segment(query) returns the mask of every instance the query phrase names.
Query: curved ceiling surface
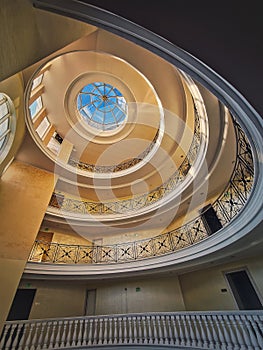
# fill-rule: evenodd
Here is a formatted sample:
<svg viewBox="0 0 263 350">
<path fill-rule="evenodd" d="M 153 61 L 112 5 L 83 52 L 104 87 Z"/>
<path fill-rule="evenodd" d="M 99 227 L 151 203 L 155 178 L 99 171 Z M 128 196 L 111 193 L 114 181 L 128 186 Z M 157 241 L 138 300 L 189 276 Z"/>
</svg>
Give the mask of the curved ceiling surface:
<svg viewBox="0 0 263 350">
<path fill-rule="evenodd" d="M 32 136 L 43 152 L 55 162 L 57 171 L 60 176 L 55 193 L 58 199 L 62 198 L 63 205 L 49 207 L 45 223 L 52 225 L 68 225 L 81 235 L 89 228 L 90 238 L 115 236 L 115 240 L 124 239 L 133 230 L 142 233 L 144 237 L 166 232 L 177 225 L 184 225 L 194 217 L 203 206 L 216 202 L 232 179 L 232 172 L 236 167 L 240 136 L 237 132 L 236 119 L 245 131 L 251 144 L 253 156 L 257 165 L 260 135 L 252 123 L 258 123 L 258 115 L 238 93 L 211 70 L 193 57 L 156 36 L 121 19 L 95 8 L 87 7 L 97 15 L 90 21 L 114 32 L 118 31 L 112 21 L 116 19 L 120 26 L 120 35 L 147 46 L 158 55 L 101 29 L 97 30 L 96 52 L 84 44 L 80 50 L 68 51 L 39 67 L 28 84 L 27 97 L 27 122 Z M 117 91 L 127 104 L 127 113 L 122 116 L 123 123 L 118 127 L 107 130 L 93 127 L 80 117 L 78 99 L 80 91 L 94 82 L 99 82 Z M 47 149 L 47 142 L 36 131 L 34 116 L 30 115 L 30 103 L 39 96 L 43 99 L 39 114 L 44 108 L 50 124 L 61 139 L 59 148 L 66 144 L 71 146 L 65 159 L 60 158 L 60 148 L 57 153 Z M 224 231 L 233 241 L 245 235 L 248 229 L 240 219 L 233 224 L 227 223 L 227 228 L 211 239 L 215 242 L 210 245 L 206 242 L 200 244 L 201 249 L 194 247 L 195 254 L 199 257 L 208 249 L 213 252 L 227 244 L 227 240 L 223 241 Z M 34 81 L 46 67 L 47 63 L 49 68 L 45 72 L 41 83 L 42 91 L 31 88 Z M 251 212 L 258 197 L 257 193 L 252 191 L 249 203 L 242 211 Z M 262 184 L 259 174 L 262 169 L 256 167 L 254 180 L 260 188 Z M 181 254 L 182 261 L 190 260 L 191 250 Z M 254 214 L 249 225 L 256 225 L 258 217 Z M 107 101 L 107 95 L 102 93 L 100 103 Z M 223 166 L 229 170 L 223 174 L 219 170 Z M 163 264 L 165 259 L 159 258 L 157 265 Z M 85 4 L 78 4 L 84 14 Z M 172 256 L 166 264 L 175 263 Z M 235 230 L 230 234 L 234 224 Z"/>
</svg>

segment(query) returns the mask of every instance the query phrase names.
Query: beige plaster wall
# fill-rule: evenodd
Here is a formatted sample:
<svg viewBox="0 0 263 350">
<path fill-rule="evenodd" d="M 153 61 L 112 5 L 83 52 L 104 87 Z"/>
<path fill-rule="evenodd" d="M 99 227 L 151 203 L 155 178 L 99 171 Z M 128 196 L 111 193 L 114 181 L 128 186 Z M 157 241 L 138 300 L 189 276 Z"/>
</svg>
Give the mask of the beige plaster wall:
<svg viewBox="0 0 263 350">
<path fill-rule="evenodd" d="M 86 294 L 86 286 L 79 282 L 67 281 L 22 281 L 20 284 L 20 288 L 35 288 L 37 289 L 31 310 L 29 317 L 31 319 L 37 319 L 59 317 L 63 317 L 80 316 L 84 315 L 84 311 Z"/>
<path fill-rule="evenodd" d="M 30 315 L 30 319 L 56 317 L 79 316 L 84 315 L 85 310 L 86 292 L 89 289 L 96 289 L 96 314 L 103 314 L 126 313 L 154 311 L 171 311 L 184 310 L 184 306 L 179 284 L 178 279 L 175 275 L 170 278 L 165 277 L 156 279 L 152 278 L 112 281 L 99 281 L 91 283 L 87 281 L 74 281 L 22 280 L 20 284 L 20 288 L 36 288 L 37 290 L 32 307 Z"/>
<path fill-rule="evenodd" d="M 175 311 L 184 310 L 184 305 L 177 276 L 168 277 L 159 278 L 150 278 L 134 280 L 129 281 L 129 280 L 117 282 L 111 282 L 97 287 L 96 314 L 127 313 L 135 313 L 155 311 Z"/>
<path fill-rule="evenodd" d="M 14 161 L 2 176 L 0 183 L 0 239 L 1 243 L 0 248 L 0 301 L 0 314 L 1 316 L 0 321 L 4 321 L 7 316 L 18 284 L 33 243 L 38 232 L 50 198 L 54 187 L 54 178 L 53 174 L 20 162 Z M 2 325 L 0 322 L 0 331 Z"/>
<path fill-rule="evenodd" d="M 227 282 L 224 276 L 225 272 L 241 269 L 246 269 L 262 302 L 263 300 L 263 279 L 262 268 L 263 258 L 259 256 L 257 257 L 248 259 L 244 259 L 236 262 L 209 268 L 184 274 L 179 277 L 185 304 L 186 310 L 233 310 L 238 309 L 231 291 Z M 226 289 L 228 292 L 222 292 L 222 289 Z"/>
</svg>

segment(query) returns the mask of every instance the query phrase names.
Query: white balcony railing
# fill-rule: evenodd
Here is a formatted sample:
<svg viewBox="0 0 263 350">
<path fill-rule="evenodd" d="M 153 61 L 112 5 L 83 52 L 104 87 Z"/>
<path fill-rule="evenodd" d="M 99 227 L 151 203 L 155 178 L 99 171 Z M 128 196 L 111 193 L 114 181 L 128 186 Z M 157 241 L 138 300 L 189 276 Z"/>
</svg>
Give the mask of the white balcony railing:
<svg viewBox="0 0 263 350">
<path fill-rule="evenodd" d="M 123 347 L 127 345 L 137 346 L 182 348 L 202 349 L 253 350 L 263 349 L 263 311 L 242 311 L 238 312 L 226 311 L 212 311 L 210 312 L 193 312 L 159 313 L 94 316 L 37 320 L 17 321 L 6 322 L 0 339 L 0 349 L 34 350 L 41 349 L 83 349 L 95 347 L 119 346 Z"/>
</svg>

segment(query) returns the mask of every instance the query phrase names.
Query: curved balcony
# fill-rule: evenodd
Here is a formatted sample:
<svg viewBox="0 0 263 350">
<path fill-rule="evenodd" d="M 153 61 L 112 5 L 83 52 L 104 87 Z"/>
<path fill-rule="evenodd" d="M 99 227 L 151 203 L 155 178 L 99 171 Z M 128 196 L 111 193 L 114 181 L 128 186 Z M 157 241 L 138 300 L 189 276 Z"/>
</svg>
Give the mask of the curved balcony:
<svg viewBox="0 0 263 350">
<path fill-rule="evenodd" d="M 130 262 L 139 260 L 152 258 L 158 256 L 177 252 L 179 250 L 194 245 L 203 240 L 208 240 L 210 236 L 214 234 L 229 224 L 232 220 L 236 219 L 248 201 L 253 186 L 254 170 L 252 152 L 248 141 L 243 131 L 235 121 L 235 127 L 237 142 L 237 156 L 234 170 L 229 183 L 221 195 L 210 205 L 202 211 L 201 215 L 192 220 L 186 224 L 171 231 L 151 238 L 126 243 L 102 246 L 95 246 L 73 245 L 36 241 L 33 247 L 29 258 L 29 262 L 40 262 L 60 264 L 104 264 Z M 209 223 L 209 215 L 212 216 L 216 224 L 212 229 Z"/>
</svg>

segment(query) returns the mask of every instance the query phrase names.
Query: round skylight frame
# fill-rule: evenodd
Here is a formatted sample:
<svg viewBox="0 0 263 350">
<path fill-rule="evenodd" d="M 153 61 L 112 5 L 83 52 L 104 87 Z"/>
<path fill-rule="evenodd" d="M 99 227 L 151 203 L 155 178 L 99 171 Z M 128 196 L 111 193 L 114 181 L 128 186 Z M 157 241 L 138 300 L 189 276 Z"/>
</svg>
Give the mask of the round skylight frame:
<svg viewBox="0 0 263 350">
<path fill-rule="evenodd" d="M 126 99 L 119 89 L 108 83 L 96 81 L 85 85 L 78 94 L 76 103 L 78 112 L 81 118 L 91 127 L 103 132 L 109 132 L 116 131 L 127 121 L 128 108 Z"/>
</svg>

